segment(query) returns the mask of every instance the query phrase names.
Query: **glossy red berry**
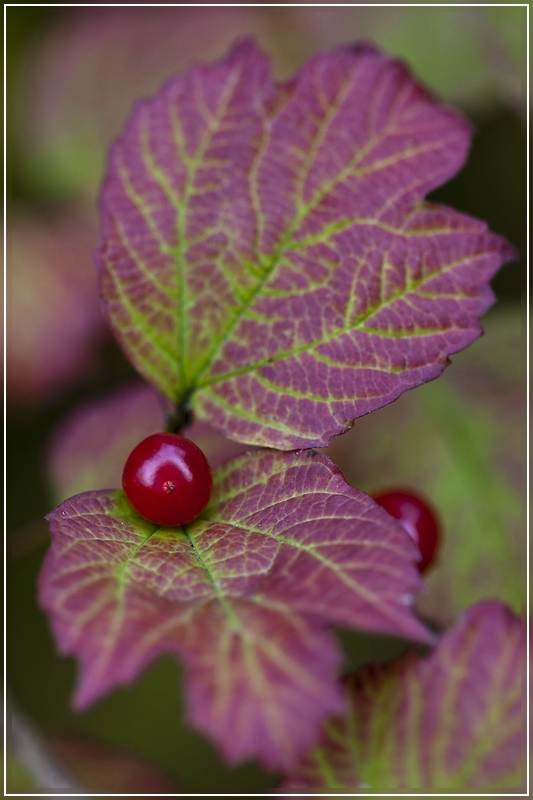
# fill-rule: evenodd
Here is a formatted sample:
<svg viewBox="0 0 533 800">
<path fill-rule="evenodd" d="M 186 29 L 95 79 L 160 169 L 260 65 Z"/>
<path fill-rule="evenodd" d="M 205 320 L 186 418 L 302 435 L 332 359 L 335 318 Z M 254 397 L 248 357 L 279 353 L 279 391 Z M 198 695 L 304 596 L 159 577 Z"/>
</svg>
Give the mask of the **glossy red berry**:
<svg viewBox="0 0 533 800">
<path fill-rule="evenodd" d="M 421 554 L 418 566 L 421 573 L 434 561 L 440 541 L 440 527 L 435 513 L 424 499 L 408 491 L 395 489 L 382 492 L 374 495 L 374 500 L 392 516 L 398 520 L 418 545 Z"/>
<path fill-rule="evenodd" d="M 123 472 L 122 483 L 125 494 L 134 509 L 147 520 L 162 526 L 177 526 L 187 524 L 196 518 L 208 503 L 212 488 L 212 477 L 208 462 L 200 448 L 187 438 L 171 433 L 157 433 L 146 438 L 137 445 L 128 457 Z"/>
</svg>

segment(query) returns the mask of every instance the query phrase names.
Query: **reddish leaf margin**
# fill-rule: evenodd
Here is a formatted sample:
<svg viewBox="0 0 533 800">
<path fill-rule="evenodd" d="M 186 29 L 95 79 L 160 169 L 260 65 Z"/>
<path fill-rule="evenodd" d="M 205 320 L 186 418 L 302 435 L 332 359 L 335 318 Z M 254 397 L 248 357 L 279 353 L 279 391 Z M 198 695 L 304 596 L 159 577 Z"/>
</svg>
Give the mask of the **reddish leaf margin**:
<svg viewBox="0 0 533 800">
<path fill-rule="evenodd" d="M 370 666 L 348 677 L 345 684 L 349 708 L 347 715 L 326 725 L 321 744 L 286 781 L 286 787 L 293 789 L 319 789 L 424 790 L 516 791 L 523 785 L 525 765 L 525 744 L 523 683 L 525 656 L 522 620 L 500 601 L 480 601 L 464 612 L 455 627 L 446 633 L 430 656 L 424 658 L 411 651 L 395 662 L 382 666 Z"/>
<path fill-rule="evenodd" d="M 215 469 L 213 498 L 202 516 L 185 528 L 159 528 L 136 515 L 120 492 L 88 492 L 67 500 L 49 515 L 53 542 L 40 575 L 40 603 L 49 614 L 60 652 L 78 657 L 80 673 L 74 705 L 82 710 L 117 685 L 131 683 L 153 659 L 168 651 L 182 658 L 187 666 L 187 698 L 191 723 L 213 737 L 231 762 L 257 756 L 271 767 L 288 768 L 316 739 L 322 719 L 340 710 L 342 699 L 335 681 L 342 655 L 329 628 L 336 623 L 429 642 L 430 634 L 411 612 L 411 601 L 421 582 L 416 565 L 418 550 L 405 530 L 368 496 L 348 486 L 333 462 L 313 451 L 294 453 L 257 451 L 229 461 Z"/>
</svg>

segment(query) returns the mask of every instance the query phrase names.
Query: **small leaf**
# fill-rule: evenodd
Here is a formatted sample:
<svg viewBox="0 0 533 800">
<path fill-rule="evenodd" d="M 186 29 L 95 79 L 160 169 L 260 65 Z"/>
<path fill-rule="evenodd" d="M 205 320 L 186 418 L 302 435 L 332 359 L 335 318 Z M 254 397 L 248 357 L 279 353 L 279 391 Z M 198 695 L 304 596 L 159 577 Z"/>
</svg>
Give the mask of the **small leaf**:
<svg viewBox="0 0 533 800">
<path fill-rule="evenodd" d="M 165 429 L 165 416 L 162 398 L 147 384 L 138 382 L 124 387 L 100 399 L 88 402 L 75 409 L 60 425 L 51 440 L 47 462 L 47 475 L 57 502 L 84 491 L 104 488 L 109 489 L 119 488 L 125 462 L 132 449 L 145 437 Z"/>
<path fill-rule="evenodd" d="M 122 474 L 126 460 L 133 448 L 145 437 L 165 429 L 166 422 L 163 398 L 147 383 L 137 382 L 123 387 L 97 400 L 86 403 L 77 408 L 61 423 L 51 440 L 47 461 L 47 474 L 56 502 L 85 491 L 100 489 L 113 489 L 121 486 Z M 244 446 L 216 434 L 206 423 L 194 422 L 183 429 L 182 434 L 196 443 L 202 450 L 212 466 L 248 449 Z"/>
<path fill-rule="evenodd" d="M 432 654 L 424 659 L 411 652 L 391 664 L 365 668 L 347 679 L 346 686 L 350 709 L 347 716 L 329 723 L 324 731 L 322 743 L 287 781 L 286 788 L 327 789 L 352 789 L 501 790 L 516 791 L 521 784 L 525 741 L 522 719 L 521 682 L 524 659 L 521 619 L 499 601 L 482 601 L 466 611 L 455 627 L 445 634 Z"/>
<path fill-rule="evenodd" d="M 102 197 L 103 243 L 98 255 L 103 299 L 111 325 L 130 358 L 146 379 L 179 405 L 190 404 L 198 416 L 237 441 L 286 449 L 323 444 L 350 427 L 354 419 L 394 400 L 406 390 L 439 376 L 449 355 L 465 347 L 481 333 L 477 319 L 494 301 L 487 281 L 514 252 L 504 240 L 488 232 L 484 224 L 448 208 L 423 202 L 424 195 L 454 175 L 464 162 L 471 132 L 462 115 L 439 106 L 409 75 L 404 67 L 365 45 L 314 56 L 290 82 L 276 85 L 270 78 L 267 59 L 252 45 L 244 42 L 216 65 L 197 68 L 168 82 L 154 99 L 139 104 L 111 155 Z"/>
<path fill-rule="evenodd" d="M 21 406 L 35 406 L 77 381 L 97 364 L 96 346 L 106 329 L 98 302 L 96 281 L 91 254 L 97 240 L 96 228 L 83 210 L 67 211 L 46 218 L 20 211 L 10 218 L 7 257 L 8 302 L 6 320 L 6 393 L 12 409 L 16 410 Z"/>
<path fill-rule="evenodd" d="M 323 717 L 341 711 L 342 701 L 335 680 L 342 655 L 328 627 L 340 624 L 427 641 L 430 635 L 410 612 L 410 599 L 421 584 L 416 566 L 417 550 L 404 529 L 366 495 L 348 486 L 329 459 L 313 452 L 288 453 L 256 451 L 215 468 L 213 498 L 202 516 L 185 528 L 162 529 L 138 517 L 119 492 L 89 492 L 63 502 L 50 516 L 53 543 L 40 577 L 40 604 L 49 613 L 61 653 L 77 655 L 82 671 L 73 704 L 81 710 L 116 686 L 132 682 L 150 661 L 168 651 L 183 659 L 188 668 L 188 701 L 190 722 L 213 737 L 231 762 L 256 756 L 272 767 L 287 767 L 315 741 Z"/>
</svg>

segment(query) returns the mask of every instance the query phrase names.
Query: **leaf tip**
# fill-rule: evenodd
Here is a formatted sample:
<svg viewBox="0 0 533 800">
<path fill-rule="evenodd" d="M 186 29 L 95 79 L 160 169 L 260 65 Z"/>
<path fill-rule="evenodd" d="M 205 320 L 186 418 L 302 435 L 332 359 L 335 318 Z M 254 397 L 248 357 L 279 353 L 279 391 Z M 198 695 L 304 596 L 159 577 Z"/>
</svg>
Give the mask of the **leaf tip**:
<svg viewBox="0 0 533 800">
<path fill-rule="evenodd" d="M 368 40 L 361 40 L 347 46 L 346 49 L 354 54 L 358 56 L 366 56 L 381 55 L 380 51 L 376 45 L 372 42 Z"/>
</svg>

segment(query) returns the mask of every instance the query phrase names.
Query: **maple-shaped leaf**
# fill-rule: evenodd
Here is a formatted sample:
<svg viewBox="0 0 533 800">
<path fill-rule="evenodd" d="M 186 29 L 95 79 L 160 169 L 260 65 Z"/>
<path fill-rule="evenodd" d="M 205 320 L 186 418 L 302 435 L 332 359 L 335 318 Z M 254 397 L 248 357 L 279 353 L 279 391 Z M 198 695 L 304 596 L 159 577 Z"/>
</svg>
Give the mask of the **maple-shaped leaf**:
<svg viewBox="0 0 533 800">
<path fill-rule="evenodd" d="M 415 564 L 419 552 L 402 527 L 365 494 L 348 486 L 338 469 L 325 457 L 313 451 L 286 453 L 261 450 L 235 458 L 215 469 L 213 496 L 203 515 L 185 528 L 161 528 L 137 516 L 120 492 L 93 491 L 68 499 L 50 514 L 52 541 L 40 578 L 40 603 L 49 614 L 61 653 L 75 655 L 80 663 L 80 677 L 74 699 L 76 709 L 85 708 L 115 686 L 132 682 L 146 665 L 165 651 L 179 655 L 188 667 L 187 700 L 191 724 L 211 735 L 231 762 L 255 756 L 271 767 L 288 767 L 316 740 L 323 717 L 341 711 L 343 701 L 335 680 L 342 657 L 330 628 L 334 623 L 428 641 L 430 635 L 410 611 L 411 595 L 422 585 Z"/>
<path fill-rule="evenodd" d="M 481 333 L 478 317 L 494 302 L 488 281 L 513 251 L 503 239 L 489 232 L 485 224 L 448 208 L 424 202 L 424 195 L 455 175 L 465 161 L 471 130 L 463 116 L 438 104 L 409 74 L 405 67 L 366 45 L 316 55 L 287 83 L 274 83 L 267 58 L 251 43 L 241 43 L 216 65 L 195 68 L 167 83 L 153 99 L 138 104 L 121 139 L 112 148 L 101 203 L 103 241 L 98 257 L 102 294 L 108 318 L 125 351 L 144 377 L 181 407 L 188 405 L 219 431 L 239 441 L 283 449 L 326 445 L 332 436 L 349 429 L 354 419 L 392 401 L 405 391 L 440 375 L 449 355 L 465 347 Z"/>
<path fill-rule="evenodd" d="M 465 611 L 455 627 L 449 630 L 429 657 L 421 657 L 412 652 L 385 666 L 371 666 L 349 676 L 346 681 L 349 710 L 346 716 L 327 723 L 321 743 L 286 782 L 287 788 L 310 789 L 349 789 L 503 790 L 515 791 L 521 784 L 525 742 L 521 680 L 525 664 L 521 620 L 511 609 L 498 601 L 482 601 Z"/>
</svg>

